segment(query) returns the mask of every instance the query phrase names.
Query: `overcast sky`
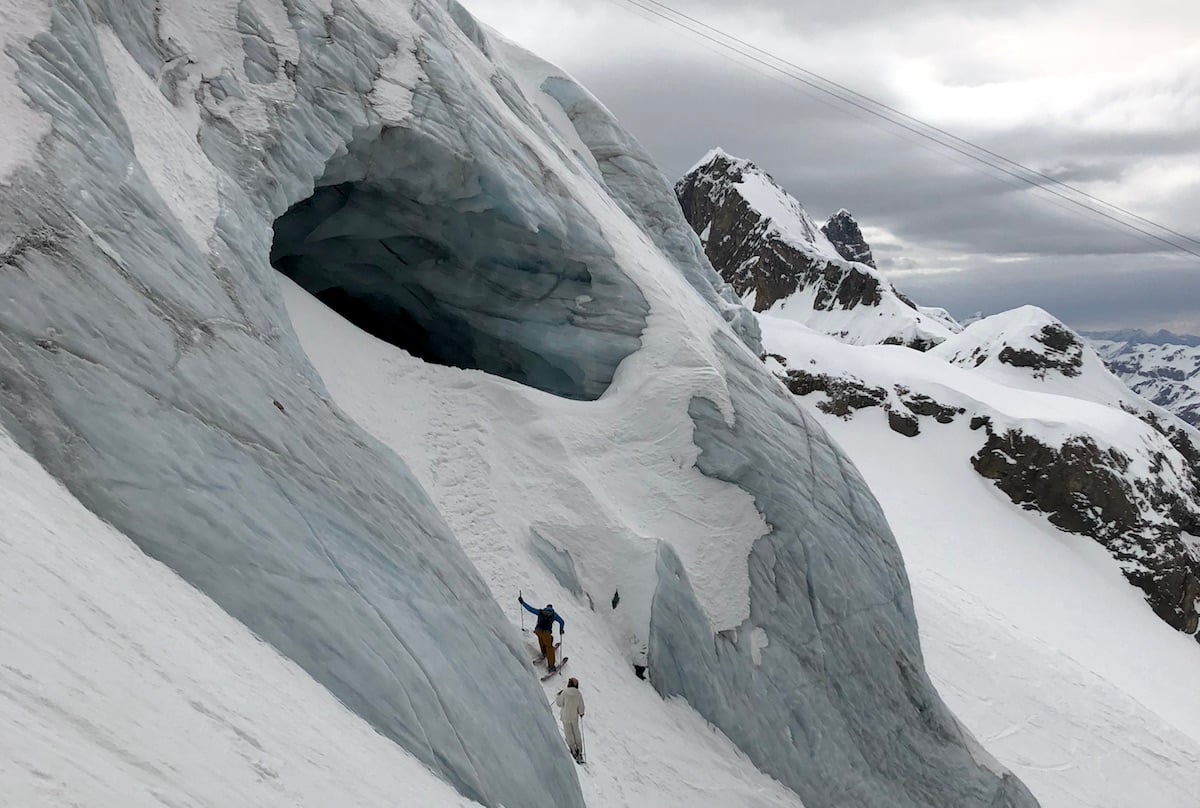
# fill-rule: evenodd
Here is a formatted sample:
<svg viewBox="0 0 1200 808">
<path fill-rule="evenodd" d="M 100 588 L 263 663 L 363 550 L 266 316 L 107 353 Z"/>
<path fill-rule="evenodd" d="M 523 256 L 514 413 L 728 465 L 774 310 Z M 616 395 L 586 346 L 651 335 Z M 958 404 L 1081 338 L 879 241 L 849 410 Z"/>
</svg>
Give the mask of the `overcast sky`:
<svg viewBox="0 0 1200 808">
<path fill-rule="evenodd" d="M 943 305 L 959 316 L 1034 302 L 1079 329 L 1138 327 L 1200 333 L 1200 259 L 1175 253 L 1063 210 L 1058 201 L 996 177 L 954 155 L 859 114 L 851 114 L 777 76 L 771 77 L 720 55 L 715 47 L 615 0 L 463 0 L 479 18 L 573 74 L 603 101 L 656 157 L 665 174 L 673 181 L 714 144 L 759 163 L 821 220 L 842 206 L 852 211 L 863 227 L 880 265 L 902 290 L 924 305 Z M 1200 240 L 1200 0 L 819 0 L 663 0 L 667 4 L 821 75 Z"/>
</svg>

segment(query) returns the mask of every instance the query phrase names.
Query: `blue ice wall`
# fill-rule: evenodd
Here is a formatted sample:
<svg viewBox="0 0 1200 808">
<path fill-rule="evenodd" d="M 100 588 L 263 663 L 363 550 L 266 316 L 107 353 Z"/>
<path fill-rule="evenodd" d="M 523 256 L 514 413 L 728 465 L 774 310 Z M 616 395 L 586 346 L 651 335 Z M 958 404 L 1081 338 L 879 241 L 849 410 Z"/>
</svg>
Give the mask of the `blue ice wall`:
<svg viewBox="0 0 1200 808">
<path fill-rule="evenodd" d="M 1013 808 L 1037 805 L 1033 797 L 1013 775 L 989 770 L 935 691 L 924 670 L 909 587 L 900 555 L 884 516 L 859 473 L 823 431 L 780 385 L 763 384 L 760 361 L 729 336 L 718 337 L 735 413 L 732 427 L 710 402 L 696 398 L 690 408 L 701 453 L 696 465 L 707 475 L 736 484 L 751 494 L 772 531 L 754 544 L 750 557 L 750 618 L 736 631 L 714 635 L 697 605 L 680 562 L 665 544 L 660 550 L 657 587 L 652 606 L 649 657 L 653 684 L 663 695 L 682 696 L 724 732 L 764 770 L 800 794 L 807 806 L 854 806 L 858 808 Z"/>
<path fill-rule="evenodd" d="M 130 132 L 139 122 L 121 117 L 98 44 L 100 26 L 109 25 L 168 99 L 182 99 L 182 66 L 193 57 L 158 39 L 154 2 L 56 2 L 51 31 L 8 53 L 20 64 L 20 87 L 53 124 L 34 164 L 0 187 L 0 415 L 6 427 L 88 506 L 302 667 L 353 710 L 467 794 L 491 806 L 582 806 L 576 773 L 535 679 L 500 610 L 426 495 L 403 463 L 334 408 L 291 333 L 269 258 L 272 219 L 308 194 L 332 157 L 375 123 L 363 96 L 398 42 L 353 3 L 335 0 L 331 15 L 306 0 L 287 0 L 286 9 L 302 50 L 299 64 L 272 66 L 268 48 L 249 48 L 253 80 L 294 81 L 294 100 L 274 108 L 268 135 L 245 131 L 223 109 L 245 91 L 231 71 L 207 78 L 198 94 L 203 118 L 198 141 L 220 175 L 221 211 L 210 243 L 197 245 L 186 233 L 142 171 Z M 435 40 L 458 30 L 440 8 L 428 7 L 428 58 L 453 75 L 455 55 Z M 243 3 L 238 30 L 262 30 L 251 3 Z"/>
<path fill-rule="evenodd" d="M 277 268 L 364 329 L 430 362 L 490 372 L 566 398 L 592 400 L 603 394 L 621 360 L 638 348 L 648 307 L 638 287 L 617 267 L 599 224 L 579 203 L 537 183 L 548 172 L 528 153 L 519 154 L 527 165 L 489 164 L 473 156 L 497 149 L 496 134 L 485 130 L 479 119 L 457 113 L 424 88 L 418 102 L 426 108 L 417 126 L 360 132 L 345 154 L 331 161 L 312 196 L 298 203 L 276 222 L 272 261 Z M 439 85 L 439 92 L 469 93 L 450 71 Z M 441 131 L 452 127 L 466 144 L 447 144 Z"/>
<path fill-rule="evenodd" d="M 264 0 L 245 0 L 228 26 L 243 45 L 234 65 L 196 79 L 198 58 L 159 36 L 159 6 L 150 0 L 56 0 L 52 30 L 12 50 L 25 94 L 53 125 L 34 163 L 0 185 L 0 415 L 6 427 L 87 505 L 309 672 L 347 706 L 469 795 L 491 806 L 582 806 L 576 773 L 517 640 L 449 530 L 405 465 L 333 406 L 291 332 L 269 256 L 313 288 L 407 313 L 402 338 L 425 335 L 428 350 L 573 397 L 598 396 L 619 360 L 637 345 L 646 303 L 627 283 L 586 209 L 515 134 L 511 115 L 535 133 L 545 120 L 502 69 L 472 72 L 493 50 L 487 34 L 455 3 L 398 4 L 390 23 L 368 18 L 353 0 L 333 0 L 331 13 L 309 0 L 282 0 L 289 31 L 270 31 Z M 653 682 L 663 693 L 683 695 L 762 767 L 803 794 L 809 806 L 1030 806 L 1034 802 L 1015 780 L 974 759 L 923 672 L 907 585 L 894 543 L 873 499 L 847 461 L 759 365 L 753 319 L 730 301 L 649 160 L 589 96 L 553 82 L 546 85 L 599 165 L 604 189 L 732 328 L 720 342 L 735 415 L 732 427 L 702 400 L 691 407 L 701 471 L 746 488 L 773 528 L 751 551 L 750 619 L 735 636 L 713 636 L 668 546 L 660 556 L 649 649 Z M 205 245 L 194 242 L 145 175 L 111 86 L 96 37 L 108 25 L 169 103 L 199 104 L 198 144 L 212 164 L 221 197 L 215 231 Z M 423 71 L 404 132 L 380 120 L 367 99 L 388 58 L 411 51 Z M 236 105 L 275 81 L 289 101 L 264 106 L 262 128 L 239 124 Z M 283 36 L 299 38 L 298 61 L 281 56 Z M 400 41 L 395 22 L 419 24 L 417 39 Z"/>
</svg>

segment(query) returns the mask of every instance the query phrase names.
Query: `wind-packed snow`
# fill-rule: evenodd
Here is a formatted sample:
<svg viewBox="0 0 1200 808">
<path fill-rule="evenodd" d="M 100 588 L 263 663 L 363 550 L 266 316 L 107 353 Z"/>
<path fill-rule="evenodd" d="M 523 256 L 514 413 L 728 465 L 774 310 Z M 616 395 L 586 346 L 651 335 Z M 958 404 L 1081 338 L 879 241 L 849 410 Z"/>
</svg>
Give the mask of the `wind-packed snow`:
<svg viewBox="0 0 1200 808">
<path fill-rule="evenodd" d="M 145 556 L 129 539 L 90 513 L 0 430 L 0 609 L 5 617 L 0 634 L 0 723 L 0 777 L 5 805 L 20 806 L 264 806 L 460 806 L 472 805 L 400 747 L 385 739 L 301 670 L 165 567 Z"/>
</svg>

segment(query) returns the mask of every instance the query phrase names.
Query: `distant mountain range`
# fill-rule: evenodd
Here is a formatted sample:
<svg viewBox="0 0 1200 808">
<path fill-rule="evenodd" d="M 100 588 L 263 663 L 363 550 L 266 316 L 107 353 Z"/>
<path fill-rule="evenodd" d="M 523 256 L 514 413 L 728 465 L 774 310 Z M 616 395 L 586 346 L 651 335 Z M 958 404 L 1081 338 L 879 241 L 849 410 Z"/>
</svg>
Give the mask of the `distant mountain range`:
<svg viewBox="0 0 1200 808">
<path fill-rule="evenodd" d="M 1088 332 L 1087 338 L 1112 371 L 1138 393 L 1154 403 L 1174 413 L 1191 425 L 1200 427 L 1200 337 L 1176 334 L 1163 330 L 1151 334 L 1138 330 Z"/>
</svg>

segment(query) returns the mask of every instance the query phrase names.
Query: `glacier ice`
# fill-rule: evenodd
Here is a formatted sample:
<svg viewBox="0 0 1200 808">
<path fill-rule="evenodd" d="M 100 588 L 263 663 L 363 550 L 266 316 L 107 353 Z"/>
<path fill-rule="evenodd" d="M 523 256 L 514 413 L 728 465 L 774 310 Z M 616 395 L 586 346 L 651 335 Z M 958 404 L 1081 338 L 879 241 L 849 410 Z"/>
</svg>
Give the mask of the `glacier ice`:
<svg viewBox="0 0 1200 808">
<path fill-rule="evenodd" d="M 683 696 L 734 740 L 760 767 L 798 792 L 807 803 L 899 808 L 940 805 L 1030 806 L 1036 801 L 1013 775 L 988 772 L 970 752 L 970 742 L 937 696 L 924 671 L 909 587 L 902 560 L 884 516 L 859 474 L 816 422 L 792 403 L 784 390 L 759 383 L 760 365 L 726 337 L 720 338 L 736 416 L 732 425 L 708 400 L 696 399 L 691 408 L 701 453 L 696 465 L 708 475 L 735 483 L 751 493 L 773 530 L 756 543 L 750 557 L 751 616 L 742 627 L 713 637 L 698 620 L 687 578 L 677 558 L 665 545 L 659 555 L 659 584 L 654 596 L 649 655 L 655 685 L 665 694 Z"/>
<path fill-rule="evenodd" d="M 596 399 L 605 391 L 620 360 L 637 348 L 648 308 L 639 290 L 617 266 L 595 218 L 570 196 L 538 185 L 545 169 L 501 128 L 441 99 L 466 97 L 469 91 L 447 60 L 438 74 L 431 58 L 425 67 L 436 79 L 437 92 L 423 84 L 412 103 L 421 111 L 411 126 L 369 130 L 358 135 L 345 152 L 328 165 L 312 196 L 296 204 L 275 223 L 274 266 L 360 327 L 428 361 L 490 372 L 568 398 Z M 489 152 L 517 155 L 510 163 L 485 163 L 474 156 Z"/>
<path fill-rule="evenodd" d="M 751 551 L 750 625 L 715 636 L 670 545 L 660 543 L 649 637 L 652 682 L 662 693 L 682 695 L 761 766 L 819 806 L 853 795 L 864 805 L 1032 805 L 1019 784 L 976 760 L 924 675 L 903 566 L 876 504 L 846 460 L 757 364 L 757 327 L 710 268 L 651 161 L 590 96 L 558 74 L 531 87 L 506 66 L 522 60 L 453 2 L 354 0 L 66 1 L 51 4 L 50 28 L 10 50 L 27 103 L 52 122 L 33 159 L 10 171 L 0 192 L 0 417 L 15 437 L 86 505 L 290 658 L 357 713 L 471 797 L 490 805 L 582 806 L 577 776 L 514 634 L 447 526 L 407 467 L 332 404 L 287 321 L 272 263 L 370 326 L 385 312 L 403 320 L 394 339 L 431 360 L 474 367 L 571 398 L 600 398 L 636 353 L 642 328 L 716 334 L 711 365 L 695 375 L 728 389 L 729 401 L 697 397 L 691 407 L 702 472 L 745 488 L 774 529 Z M 712 313 L 712 323 L 672 321 L 695 309 L 651 311 L 631 269 L 615 260 L 614 238 L 626 257 L 639 248 L 665 254 Z"/>
<path fill-rule="evenodd" d="M 80 500 L 300 665 L 351 708 L 471 797 L 492 805 L 583 805 L 576 774 L 548 711 L 530 708 L 543 698 L 499 610 L 432 504 L 404 466 L 331 405 L 291 333 L 268 258 L 273 218 L 308 193 L 327 162 L 377 115 L 364 97 L 407 33 L 403 16 L 383 26 L 354 3 L 334 2 L 332 13 L 303 0 L 285 3 L 289 28 L 273 37 L 294 37 L 298 60 L 278 67 L 273 85 L 255 84 L 242 74 L 243 52 L 223 53 L 202 40 L 207 28 L 195 25 L 192 42 L 157 38 L 155 19 L 183 12 L 148 2 L 56 3 L 50 28 L 12 54 L 26 97 L 53 120 L 35 163 L 18 169 L 1 188 L 0 406 L 5 424 Z M 132 131 L 161 123 L 129 117 L 137 110 L 122 106 L 99 40 L 111 30 L 147 76 L 156 77 L 173 113 L 196 121 L 194 138 L 218 180 L 219 208 L 206 243 L 178 220 Z M 248 12 L 271 4 L 216 5 L 228 30 L 265 25 Z M 421 6 L 431 40 L 457 30 L 435 6 Z"/>
</svg>

